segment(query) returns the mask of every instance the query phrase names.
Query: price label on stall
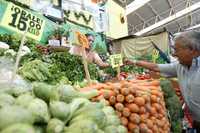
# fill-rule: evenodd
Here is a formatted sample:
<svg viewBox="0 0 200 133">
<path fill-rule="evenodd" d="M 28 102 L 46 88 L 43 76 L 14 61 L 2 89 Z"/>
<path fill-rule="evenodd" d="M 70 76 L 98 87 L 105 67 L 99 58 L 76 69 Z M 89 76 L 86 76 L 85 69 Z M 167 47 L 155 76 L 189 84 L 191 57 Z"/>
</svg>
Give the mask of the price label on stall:
<svg viewBox="0 0 200 133">
<path fill-rule="evenodd" d="M 119 66 L 123 65 L 122 56 L 121 54 L 114 54 L 116 55 L 111 55 L 110 58 L 111 65 L 114 69 L 115 68 Z"/>
<path fill-rule="evenodd" d="M 156 62 L 156 61 L 159 57 L 159 51 L 155 49 L 154 49 L 152 53 L 152 60 L 155 64 Z"/>
<path fill-rule="evenodd" d="M 75 32 L 75 33 L 78 40 L 78 44 L 85 48 L 89 48 L 89 43 L 87 37 L 83 34 L 78 31 Z"/>
<path fill-rule="evenodd" d="M 18 33 L 23 34 L 26 30 L 27 28 L 27 36 L 33 39 L 40 41 L 43 31 L 45 23 L 45 21 L 39 17 L 35 15 L 28 10 L 22 8 L 11 3 L 9 3 L 7 7 L 1 22 L 0 25 L 6 28 Z"/>
</svg>

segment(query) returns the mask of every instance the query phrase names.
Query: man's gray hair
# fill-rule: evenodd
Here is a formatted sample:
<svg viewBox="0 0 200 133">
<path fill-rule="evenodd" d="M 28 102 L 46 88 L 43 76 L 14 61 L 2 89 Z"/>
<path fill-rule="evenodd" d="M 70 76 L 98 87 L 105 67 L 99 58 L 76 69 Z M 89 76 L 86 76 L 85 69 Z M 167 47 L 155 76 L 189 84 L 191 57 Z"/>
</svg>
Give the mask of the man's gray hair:
<svg viewBox="0 0 200 133">
<path fill-rule="evenodd" d="M 183 47 L 191 48 L 191 49 L 200 51 L 200 32 L 194 31 L 186 31 L 188 32 L 184 32 L 179 35 L 176 37 L 175 36 L 175 41 L 178 40 L 176 41 L 181 41 L 181 45 L 185 46 Z"/>
</svg>

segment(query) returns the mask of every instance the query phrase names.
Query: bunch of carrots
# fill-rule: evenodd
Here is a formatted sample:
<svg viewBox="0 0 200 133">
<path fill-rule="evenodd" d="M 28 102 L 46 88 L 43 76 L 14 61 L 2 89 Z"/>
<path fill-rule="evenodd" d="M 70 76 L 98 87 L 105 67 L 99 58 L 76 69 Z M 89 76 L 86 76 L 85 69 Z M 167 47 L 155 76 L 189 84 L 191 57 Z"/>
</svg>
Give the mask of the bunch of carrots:
<svg viewBox="0 0 200 133">
<path fill-rule="evenodd" d="M 163 94 L 160 87 L 159 81 L 155 80 L 135 80 L 127 81 L 123 80 L 125 81 L 120 81 L 116 83 L 107 82 L 106 84 L 100 83 L 86 87 L 81 89 L 81 91 L 88 91 L 91 89 L 95 89 L 99 90 L 99 96 L 92 99 L 92 101 L 98 101 L 102 99 L 106 99 L 107 104 L 111 106 L 115 109 L 117 114 L 120 118 L 123 125 L 127 127 L 129 133 L 169 133 L 170 131 L 170 124 L 167 116 Z"/>
</svg>

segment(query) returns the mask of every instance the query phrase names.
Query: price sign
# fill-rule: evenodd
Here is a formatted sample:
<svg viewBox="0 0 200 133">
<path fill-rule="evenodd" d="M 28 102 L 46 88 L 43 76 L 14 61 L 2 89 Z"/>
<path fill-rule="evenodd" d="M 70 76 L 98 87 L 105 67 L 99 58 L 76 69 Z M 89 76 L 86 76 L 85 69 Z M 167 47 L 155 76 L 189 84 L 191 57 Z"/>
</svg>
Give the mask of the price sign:
<svg viewBox="0 0 200 133">
<path fill-rule="evenodd" d="M 45 26 L 45 21 L 35 15 L 29 11 L 22 8 L 11 3 L 7 6 L 5 13 L 1 22 L 0 25 L 13 31 L 18 33 L 23 34 L 26 30 L 27 28 L 27 36 L 38 41 L 40 41 L 43 32 L 44 24 Z"/>
<path fill-rule="evenodd" d="M 155 49 L 154 49 L 152 53 L 152 59 L 155 64 L 156 62 L 156 61 L 159 57 L 159 51 Z"/>
<path fill-rule="evenodd" d="M 116 55 L 111 55 L 110 57 L 110 61 L 113 68 L 115 68 L 119 66 L 123 65 L 122 59 L 122 55 L 120 54 L 114 54 Z"/>
<path fill-rule="evenodd" d="M 85 48 L 89 48 L 89 43 L 87 37 L 83 34 L 81 34 L 81 33 L 77 31 L 75 32 L 78 42 L 77 44 L 83 46 Z"/>
</svg>

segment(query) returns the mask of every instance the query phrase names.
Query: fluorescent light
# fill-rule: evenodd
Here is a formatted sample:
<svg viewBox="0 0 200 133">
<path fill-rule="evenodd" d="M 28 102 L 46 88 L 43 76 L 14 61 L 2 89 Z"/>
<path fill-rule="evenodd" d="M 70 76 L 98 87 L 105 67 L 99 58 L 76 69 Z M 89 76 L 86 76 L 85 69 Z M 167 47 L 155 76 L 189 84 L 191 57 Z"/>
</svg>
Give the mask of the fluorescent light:
<svg viewBox="0 0 200 133">
<path fill-rule="evenodd" d="M 126 7 L 126 15 L 128 15 L 133 12 L 135 11 L 146 4 L 150 1 L 152 0 L 136 0 L 134 1 L 128 5 Z"/>
<path fill-rule="evenodd" d="M 168 23 L 176 19 L 188 14 L 189 13 L 194 11 L 200 8 L 200 2 L 199 2 L 195 4 L 193 4 L 193 5 L 182 10 L 173 15 L 168 17 L 161 21 L 159 21 L 159 22 L 152 25 L 134 34 L 139 36 L 145 33 L 149 32 L 155 29 Z"/>
</svg>

